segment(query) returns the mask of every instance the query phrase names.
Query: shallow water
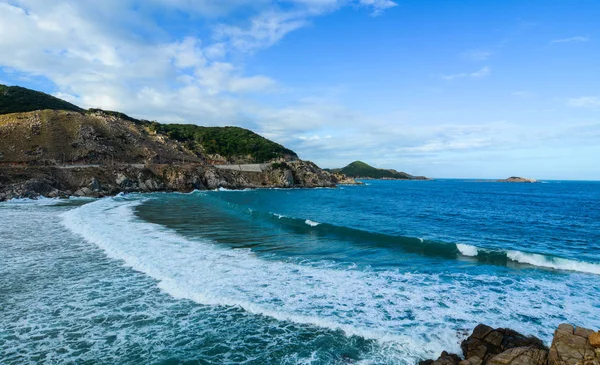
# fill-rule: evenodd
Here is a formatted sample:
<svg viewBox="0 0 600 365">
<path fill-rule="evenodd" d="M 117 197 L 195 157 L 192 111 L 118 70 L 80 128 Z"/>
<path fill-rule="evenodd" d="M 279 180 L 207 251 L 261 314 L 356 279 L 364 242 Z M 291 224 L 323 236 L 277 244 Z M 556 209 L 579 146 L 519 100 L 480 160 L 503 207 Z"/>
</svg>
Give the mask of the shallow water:
<svg viewBox="0 0 600 365">
<path fill-rule="evenodd" d="M 0 358 L 3 363 L 45 362 L 170 363 L 327 364 L 331 363 L 414 364 L 420 358 L 436 355 L 444 349 L 458 351 L 463 334 L 481 322 L 515 329 L 550 341 L 553 330 L 562 321 L 600 328 L 600 289 L 596 283 L 600 272 L 600 182 L 570 182 L 539 184 L 508 184 L 445 180 L 424 182 L 370 181 L 367 186 L 348 186 L 337 189 L 313 189 L 197 192 L 190 194 L 131 195 L 92 201 L 0 203 L 0 214 L 5 224 L 0 227 Z"/>
</svg>

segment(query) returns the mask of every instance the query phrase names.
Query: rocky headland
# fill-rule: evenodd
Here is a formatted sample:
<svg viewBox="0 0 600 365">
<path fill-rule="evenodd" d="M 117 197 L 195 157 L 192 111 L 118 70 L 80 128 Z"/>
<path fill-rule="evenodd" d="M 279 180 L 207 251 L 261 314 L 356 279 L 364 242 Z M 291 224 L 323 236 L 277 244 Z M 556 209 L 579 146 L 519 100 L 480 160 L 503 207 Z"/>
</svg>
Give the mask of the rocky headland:
<svg viewBox="0 0 600 365">
<path fill-rule="evenodd" d="M 472 334 L 461 343 L 462 357 L 457 354 L 452 354 L 445 351 L 436 359 L 420 361 L 418 365 L 600 365 L 600 333 L 583 327 L 575 327 L 569 324 L 560 324 L 556 330 L 550 347 L 546 346 L 541 340 L 533 336 L 525 336 L 511 329 L 501 328 L 494 329 L 481 323 L 473 330 Z"/>
<path fill-rule="evenodd" d="M 368 180 L 372 179 L 383 180 L 430 180 L 429 178 L 422 176 L 415 176 L 404 172 L 400 172 L 393 169 L 381 169 L 373 167 L 366 163 L 361 161 L 355 161 L 342 168 L 327 170 L 333 173 L 342 175 L 352 179 L 363 179 Z"/>
<path fill-rule="evenodd" d="M 145 192 L 166 191 L 189 192 L 193 190 L 224 188 L 234 189 L 255 188 L 333 187 L 340 182 L 353 183 L 353 179 L 323 170 L 310 161 L 303 161 L 294 152 L 251 131 L 236 127 L 203 127 L 191 124 L 187 125 L 165 124 L 132 118 L 122 113 L 95 109 L 85 110 L 49 95 L 18 87 L 7 87 L 0 85 L 0 201 L 16 198 L 58 197 L 79 196 L 99 197 L 126 192 Z"/>
</svg>

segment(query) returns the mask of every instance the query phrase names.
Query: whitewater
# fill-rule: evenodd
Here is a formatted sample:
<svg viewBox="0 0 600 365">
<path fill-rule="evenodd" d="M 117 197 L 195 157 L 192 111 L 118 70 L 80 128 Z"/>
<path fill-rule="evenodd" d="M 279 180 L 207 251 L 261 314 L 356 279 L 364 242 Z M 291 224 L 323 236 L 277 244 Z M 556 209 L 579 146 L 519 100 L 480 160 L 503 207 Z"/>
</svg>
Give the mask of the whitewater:
<svg viewBox="0 0 600 365">
<path fill-rule="evenodd" d="M 564 322 L 600 328 L 600 301 L 598 251 L 590 224 L 573 219 L 573 211 L 541 215 L 535 223 L 525 207 L 525 216 L 500 214 L 496 205 L 487 212 L 470 204 L 473 213 L 494 218 L 476 221 L 462 208 L 451 210 L 421 199 L 424 208 L 414 209 L 419 194 L 452 194 L 434 186 L 373 181 L 371 186 L 340 189 L 196 192 L 192 194 L 135 194 L 90 201 L 67 201 L 11 202 L 0 206 L 4 221 L 9 224 L 2 227 L 2 278 L 0 289 L 4 315 L 0 346 L 8 364 L 48 359 L 60 362 L 92 361 L 99 358 L 126 363 L 203 359 L 207 363 L 312 363 L 411 364 L 447 349 L 458 351 L 463 335 L 478 323 L 511 328 L 549 340 L 555 327 Z M 506 206 L 507 194 L 521 204 L 531 198 L 550 206 L 548 195 L 505 186 L 494 191 Z M 487 186 L 466 182 L 454 189 L 474 189 L 485 198 Z M 492 225 L 508 225 L 511 229 L 484 229 Z M 562 230 L 549 227 L 561 221 Z M 402 197 L 389 193 L 402 189 Z M 32 226 L 18 224 L 28 218 Z M 569 232 L 567 243 L 559 237 Z"/>
</svg>

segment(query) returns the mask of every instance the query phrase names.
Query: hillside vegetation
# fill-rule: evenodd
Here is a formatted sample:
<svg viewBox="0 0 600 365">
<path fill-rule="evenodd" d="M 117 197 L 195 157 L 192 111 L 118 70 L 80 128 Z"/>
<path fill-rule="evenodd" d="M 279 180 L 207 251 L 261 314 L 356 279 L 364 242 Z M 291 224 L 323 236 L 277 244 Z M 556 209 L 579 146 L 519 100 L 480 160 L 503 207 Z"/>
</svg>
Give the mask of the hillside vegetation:
<svg viewBox="0 0 600 365">
<path fill-rule="evenodd" d="M 249 158 L 250 162 L 261 163 L 278 158 L 291 159 L 298 159 L 296 153 L 249 130 L 237 127 L 205 127 L 187 124 L 167 124 L 151 123 L 149 127 L 151 130 L 169 137 L 184 144 L 189 149 L 196 152 L 222 156 L 228 159 L 236 159 L 236 157 L 242 157 Z"/>
<path fill-rule="evenodd" d="M 123 113 L 98 109 L 84 110 L 65 101 L 44 93 L 23 88 L 0 85 L 0 162 L 22 162 L 67 160 L 96 161 L 110 159 L 141 162 L 145 161 L 164 162 L 179 160 L 188 161 L 200 159 L 217 160 L 222 163 L 262 163 L 277 159 L 298 160 L 296 153 L 249 130 L 237 127 L 203 127 L 191 124 L 165 124 L 135 119 Z"/>
<path fill-rule="evenodd" d="M 72 104 L 60 99 L 44 93 L 16 86 L 11 86 L 11 87 L 0 84 L 0 114 L 16 113 L 21 112 L 28 112 L 38 110 L 50 109 L 55 110 L 78 111 L 82 111 L 82 109 Z"/>
<path fill-rule="evenodd" d="M 373 167 L 362 161 L 355 161 L 343 168 L 333 170 L 331 171 L 341 173 L 349 177 L 358 178 L 385 179 L 401 179 L 405 180 L 420 179 L 426 179 L 423 177 L 410 175 L 404 172 L 399 172 L 395 170 L 387 169 L 380 169 Z"/>
</svg>

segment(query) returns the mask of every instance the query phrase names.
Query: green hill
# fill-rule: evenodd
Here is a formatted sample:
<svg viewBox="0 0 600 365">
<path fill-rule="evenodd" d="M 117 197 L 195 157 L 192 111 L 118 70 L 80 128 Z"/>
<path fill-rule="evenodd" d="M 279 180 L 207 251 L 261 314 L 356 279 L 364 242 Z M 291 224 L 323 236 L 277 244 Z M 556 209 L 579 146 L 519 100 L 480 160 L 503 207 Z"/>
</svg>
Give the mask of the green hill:
<svg viewBox="0 0 600 365">
<path fill-rule="evenodd" d="M 30 137 L 27 141 L 19 142 L 20 134 L 15 132 L 11 144 L 11 150 L 0 149 L 0 153 L 5 159 L 10 155 L 18 161 L 25 160 L 30 161 L 35 160 L 35 156 L 30 154 L 26 157 L 17 156 L 19 151 L 29 151 L 30 149 L 47 150 L 47 155 L 58 154 L 74 155 L 75 151 L 81 152 L 81 143 L 74 142 L 81 133 L 78 128 L 91 128 L 100 134 L 93 141 L 95 146 L 85 153 L 97 156 L 109 154 L 114 155 L 113 147 L 125 145 L 128 127 L 142 138 L 131 145 L 139 146 L 146 145 L 144 140 L 149 140 L 150 134 L 167 137 L 171 142 L 183 144 L 186 150 L 178 153 L 169 153 L 168 161 L 176 155 L 189 155 L 233 163 L 263 163 L 274 159 L 297 160 L 298 154 L 249 130 L 237 127 L 203 127 L 192 124 L 165 124 L 136 119 L 120 112 L 97 109 L 85 110 L 65 101 L 44 93 L 16 86 L 11 87 L 0 85 L 0 116 L 11 114 L 0 118 L 0 125 L 26 125 L 18 121 L 32 118 L 34 116 L 17 114 L 44 110 L 48 111 L 53 110 L 70 112 L 75 111 L 78 115 L 65 113 L 41 113 L 43 124 L 52 130 L 44 129 L 44 133 Z M 123 160 L 138 159 L 152 155 L 163 156 L 155 148 L 146 146 L 147 153 L 136 152 L 134 156 L 120 156 Z M 110 131 L 104 131 L 106 127 L 99 128 L 98 117 L 110 124 Z M 64 146 L 79 145 L 72 151 Z M 129 147 L 116 149 L 131 152 Z M 29 146 L 33 140 L 37 143 Z M 134 126 L 126 125 L 133 122 Z"/>
<path fill-rule="evenodd" d="M 381 169 L 375 168 L 361 161 L 355 161 L 343 168 L 334 170 L 334 172 L 340 172 L 345 175 L 350 177 L 357 178 L 387 179 L 394 179 L 411 180 L 415 179 L 422 180 L 427 178 L 420 176 L 414 176 L 403 172 L 399 172 L 395 170 L 387 169 Z"/>
<path fill-rule="evenodd" d="M 0 84 L 0 114 L 4 114 L 34 111 L 48 109 L 56 110 L 77 111 L 79 112 L 83 110 L 77 106 L 55 97 L 44 93 L 17 86 L 6 86 Z"/>
<path fill-rule="evenodd" d="M 189 149 L 198 153 L 205 153 L 213 155 L 217 154 L 228 159 L 245 159 L 249 162 L 261 163 L 278 158 L 291 159 L 293 160 L 298 158 L 296 153 L 249 130 L 237 127 L 205 127 L 189 124 L 167 124 L 151 123 L 150 128 L 151 130 L 169 137 L 183 143 Z"/>
</svg>

